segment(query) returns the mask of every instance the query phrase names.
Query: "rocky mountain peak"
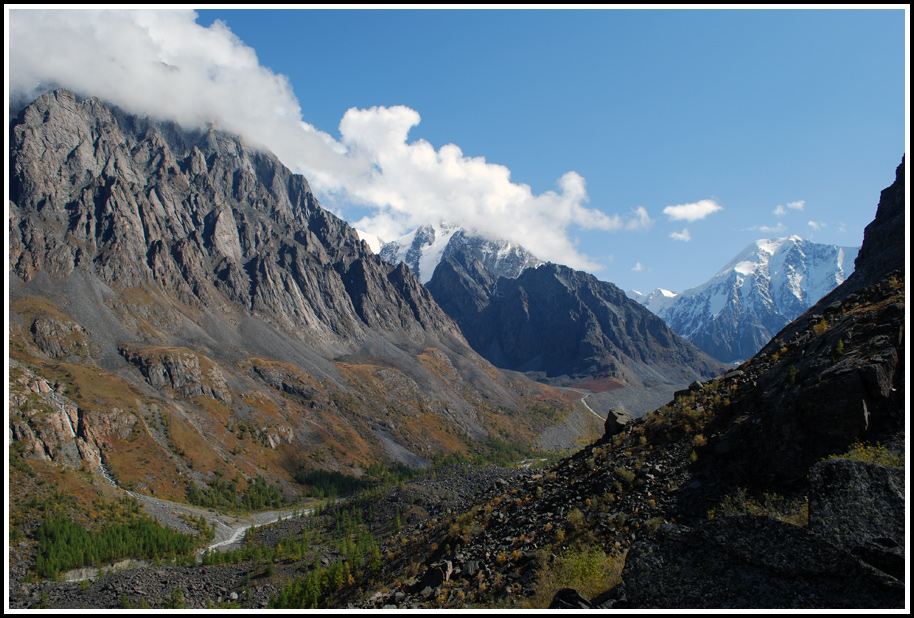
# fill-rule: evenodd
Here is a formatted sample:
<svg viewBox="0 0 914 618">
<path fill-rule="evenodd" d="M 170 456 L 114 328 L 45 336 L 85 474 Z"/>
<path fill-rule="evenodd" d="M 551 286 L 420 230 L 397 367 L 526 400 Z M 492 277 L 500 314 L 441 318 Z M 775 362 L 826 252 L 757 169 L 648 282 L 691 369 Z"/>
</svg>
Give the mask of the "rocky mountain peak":
<svg viewBox="0 0 914 618">
<path fill-rule="evenodd" d="M 865 228 L 863 246 L 855 261 L 855 269 L 842 293 L 847 293 L 851 290 L 858 289 L 887 271 L 905 269 L 905 236 L 907 232 L 905 206 L 905 162 L 903 156 L 901 163 L 897 166 L 894 182 L 881 192 L 875 219 Z"/>
<path fill-rule="evenodd" d="M 404 262 L 419 276 L 423 283 L 429 283 L 438 265 L 449 256 L 460 255 L 462 260 L 479 261 L 495 277 L 517 278 L 524 269 L 544 263 L 524 248 L 504 240 L 492 239 L 446 222 L 435 225 L 424 225 L 394 241 L 383 244 L 380 256 L 392 263 Z"/>
<path fill-rule="evenodd" d="M 352 228 L 320 207 L 305 179 L 288 171 L 272 154 L 249 148 L 240 139 L 212 129 L 184 133 L 177 126 L 126 115 L 91 98 L 80 102 L 70 92 L 58 91 L 45 95 L 24 110 L 13 130 L 14 158 L 11 193 L 19 233 L 13 239 L 11 268 L 25 282 L 40 270 L 64 277 L 75 269 L 100 276 L 106 281 L 126 288 L 157 280 L 186 303 L 232 303 L 252 309 L 291 331 L 322 336 L 329 333 L 361 339 L 368 328 L 413 331 L 427 329 L 459 336 L 457 330 L 426 295 L 416 296 L 416 307 L 394 306 L 379 301 L 406 280 L 392 268 L 365 251 Z M 309 274 L 316 268 L 327 273 L 323 282 Z M 431 321 L 416 324 L 420 316 Z"/>
</svg>

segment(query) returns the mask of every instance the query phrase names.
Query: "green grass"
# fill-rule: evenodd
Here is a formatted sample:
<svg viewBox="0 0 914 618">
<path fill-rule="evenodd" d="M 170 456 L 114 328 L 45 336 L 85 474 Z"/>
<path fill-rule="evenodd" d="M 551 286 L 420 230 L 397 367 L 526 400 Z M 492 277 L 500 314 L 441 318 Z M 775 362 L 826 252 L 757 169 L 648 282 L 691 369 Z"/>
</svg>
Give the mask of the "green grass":
<svg viewBox="0 0 914 618">
<path fill-rule="evenodd" d="M 520 607 L 528 609 L 544 609 L 548 607 L 557 591 L 563 588 L 574 588 L 584 597 L 590 599 L 612 588 L 621 582 L 621 574 L 625 561 L 625 555 L 621 553 L 607 553 L 595 546 L 581 546 L 570 549 L 559 555 L 553 560 L 542 564 L 537 575 L 538 584 L 536 594 L 524 601 Z"/>
</svg>

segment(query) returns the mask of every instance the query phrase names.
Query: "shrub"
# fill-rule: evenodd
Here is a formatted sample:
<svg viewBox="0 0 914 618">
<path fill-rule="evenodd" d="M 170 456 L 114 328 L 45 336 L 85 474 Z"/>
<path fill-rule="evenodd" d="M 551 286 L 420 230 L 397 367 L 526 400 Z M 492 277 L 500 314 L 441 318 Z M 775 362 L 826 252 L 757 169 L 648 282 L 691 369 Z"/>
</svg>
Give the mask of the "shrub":
<svg viewBox="0 0 914 618">
<path fill-rule="evenodd" d="M 647 521 L 645 525 L 645 529 L 648 535 L 652 536 L 658 531 L 664 521 L 660 517 L 655 517 Z"/>
<path fill-rule="evenodd" d="M 816 335 L 821 335 L 825 333 L 828 327 L 828 324 L 824 317 L 817 323 L 812 327 Z"/>
<path fill-rule="evenodd" d="M 635 478 L 635 473 L 632 471 L 618 466 L 615 470 L 616 475 L 625 483 L 628 485 L 631 485 Z"/>
<path fill-rule="evenodd" d="M 838 458 L 847 459 L 872 463 L 903 469 L 905 466 L 905 454 L 890 453 L 886 447 L 879 444 L 873 445 L 865 444 L 858 442 L 851 446 L 850 450 L 842 454 L 829 456 L 828 459 L 834 459 Z"/>
<path fill-rule="evenodd" d="M 808 502 L 804 497 L 791 501 L 777 494 L 771 493 L 764 493 L 760 499 L 750 496 L 745 489 L 740 488 L 736 493 L 725 497 L 718 508 L 708 511 L 708 518 L 713 519 L 717 514 L 726 515 L 744 514 L 762 516 L 766 516 L 799 526 L 805 526 L 808 522 Z"/>
</svg>

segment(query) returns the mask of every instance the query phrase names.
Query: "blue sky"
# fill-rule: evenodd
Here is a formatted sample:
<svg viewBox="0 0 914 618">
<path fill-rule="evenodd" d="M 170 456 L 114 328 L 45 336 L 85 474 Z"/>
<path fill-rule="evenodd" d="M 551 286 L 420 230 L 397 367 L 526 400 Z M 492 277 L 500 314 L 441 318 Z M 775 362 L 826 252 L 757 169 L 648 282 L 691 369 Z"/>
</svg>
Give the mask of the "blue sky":
<svg viewBox="0 0 914 618">
<path fill-rule="evenodd" d="M 745 246 L 756 239 L 797 234 L 818 242 L 857 246 L 907 146 L 907 12 L 902 10 L 290 10 L 200 10 L 161 17 L 72 12 L 60 16 L 13 10 L 9 39 L 12 90 L 29 88 L 37 76 L 155 114 L 153 100 L 162 95 L 162 113 L 190 125 L 216 113 L 222 125 L 270 147 L 294 170 L 305 173 L 325 207 L 387 239 L 426 218 L 452 217 L 509 237 L 545 258 L 582 268 L 625 289 L 681 291 L 704 282 Z M 79 57 L 93 72 L 51 67 L 31 57 L 51 56 L 71 29 L 74 34 L 63 55 Z M 147 72 L 149 56 L 178 69 L 166 84 Z M 100 36 L 95 48 L 92 37 L 108 28 L 126 34 L 137 26 L 135 36 Z M 119 57 L 117 69 L 99 70 L 113 56 Z M 297 118 L 306 123 L 305 137 L 298 136 Z"/>
</svg>

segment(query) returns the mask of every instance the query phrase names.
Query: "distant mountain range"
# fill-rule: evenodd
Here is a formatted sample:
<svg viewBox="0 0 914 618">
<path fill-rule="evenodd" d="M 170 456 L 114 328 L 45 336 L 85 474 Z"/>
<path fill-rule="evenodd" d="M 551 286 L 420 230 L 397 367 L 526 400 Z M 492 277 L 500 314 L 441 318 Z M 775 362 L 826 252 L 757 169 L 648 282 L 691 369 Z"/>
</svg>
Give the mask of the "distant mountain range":
<svg viewBox="0 0 914 618">
<path fill-rule="evenodd" d="M 859 248 L 815 243 L 795 235 L 784 238 L 759 240 L 752 243 L 731 260 L 708 282 L 678 294 L 660 288 L 646 295 L 632 290 L 627 294 L 661 317 L 675 331 L 712 356 L 724 362 L 737 363 L 752 356 L 780 330 L 844 281 L 851 273 Z"/>
</svg>

